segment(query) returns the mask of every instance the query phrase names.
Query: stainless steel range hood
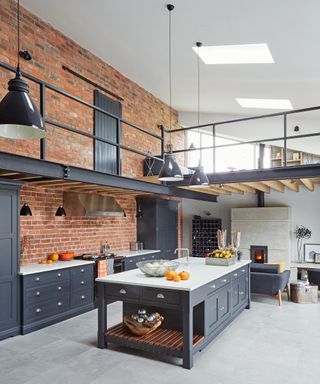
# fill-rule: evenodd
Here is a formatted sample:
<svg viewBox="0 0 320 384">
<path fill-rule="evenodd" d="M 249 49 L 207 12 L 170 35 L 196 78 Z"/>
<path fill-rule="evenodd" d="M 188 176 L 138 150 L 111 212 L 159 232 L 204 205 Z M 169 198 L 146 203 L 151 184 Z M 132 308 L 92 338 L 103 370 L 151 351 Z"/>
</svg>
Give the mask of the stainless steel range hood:
<svg viewBox="0 0 320 384">
<path fill-rule="evenodd" d="M 96 194 L 77 193 L 71 192 L 65 192 L 63 195 L 63 205 L 68 216 L 77 216 L 100 217 L 125 217 L 125 212 L 112 196 L 104 196 Z"/>
</svg>

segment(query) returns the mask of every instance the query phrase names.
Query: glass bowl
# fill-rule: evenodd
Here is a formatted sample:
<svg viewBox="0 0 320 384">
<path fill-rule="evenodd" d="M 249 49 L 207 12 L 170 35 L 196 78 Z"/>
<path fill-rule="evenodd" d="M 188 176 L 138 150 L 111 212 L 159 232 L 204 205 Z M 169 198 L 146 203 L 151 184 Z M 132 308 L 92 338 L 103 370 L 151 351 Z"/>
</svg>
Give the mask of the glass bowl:
<svg viewBox="0 0 320 384">
<path fill-rule="evenodd" d="M 145 261 L 141 261 L 136 263 L 136 265 L 145 275 L 155 277 L 163 277 L 168 270 L 174 271 L 178 268 L 179 264 L 179 262 L 168 260 L 147 260 Z"/>
</svg>

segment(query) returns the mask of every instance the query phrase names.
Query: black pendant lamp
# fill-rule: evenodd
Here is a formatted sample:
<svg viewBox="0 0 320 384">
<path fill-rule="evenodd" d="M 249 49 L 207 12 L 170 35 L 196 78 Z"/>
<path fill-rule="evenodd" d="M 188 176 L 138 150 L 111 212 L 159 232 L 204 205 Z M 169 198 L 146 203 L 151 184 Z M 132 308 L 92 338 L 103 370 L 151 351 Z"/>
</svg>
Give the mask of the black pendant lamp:
<svg viewBox="0 0 320 384">
<path fill-rule="evenodd" d="M 164 162 L 159 174 L 158 180 L 162 181 L 179 181 L 183 180 L 183 176 L 180 168 L 176 161 L 175 156 L 172 152 L 172 135 L 171 131 L 172 127 L 172 109 L 171 111 L 172 103 L 172 95 L 171 62 L 171 13 L 175 6 L 171 4 L 167 4 L 167 8 L 169 12 L 169 108 L 170 106 L 169 115 L 170 113 L 169 120 L 169 124 L 170 129 L 169 134 L 169 144 L 167 145 L 167 149 L 166 153 L 164 157 Z"/>
<path fill-rule="evenodd" d="M 0 103 L 0 136 L 12 139 L 37 139 L 45 137 L 45 130 L 43 120 L 36 106 L 30 97 L 29 92 L 29 87 L 26 81 L 22 79 L 20 67 L 20 57 L 19 53 L 20 49 L 20 2 L 18 0 L 17 5 L 17 27 L 18 49 L 18 61 L 15 78 L 11 79 L 8 83 L 8 89 L 9 91 Z"/>
<path fill-rule="evenodd" d="M 57 210 L 55 216 L 65 217 L 66 216 L 66 212 L 64 208 L 63 209 L 63 205 L 60 205 Z"/>
<path fill-rule="evenodd" d="M 32 212 L 27 202 L 25 202 L 20 211 L 20 216 L 32 216 Z"/>
<path fill-rule="evenodd" d="M 201 167 L 201 161 L 200 159 L 198 167 L 195 168 L 195 171 L 192 176 L 190 180 L 190 187 L 200 188 L 204 187 L 208 187 L 209 183 L 209 179 L 208 178 L 204 172 L 204 169 L 202 165 Z M 198 48 L 197 62 L 198 86 L 198 111 L 197 115 L 198 121 L 198 127 L 200 124 L 200 63 L 199 50 L 202 45 L 202 43 L 197 41 L 196 45 Z"/>
</svg>

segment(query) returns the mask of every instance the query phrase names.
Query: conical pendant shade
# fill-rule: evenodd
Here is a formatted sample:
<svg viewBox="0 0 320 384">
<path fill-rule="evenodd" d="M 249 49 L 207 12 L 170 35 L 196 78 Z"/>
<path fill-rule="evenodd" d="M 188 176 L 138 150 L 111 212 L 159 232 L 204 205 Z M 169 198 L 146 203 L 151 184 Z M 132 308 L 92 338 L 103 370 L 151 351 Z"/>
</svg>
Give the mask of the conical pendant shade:
<svg viewBox="0 0 320 384">
<path fill-rule="evenodd" d="M 171 153 L 167 153 L 165 156 L 165 160 L 163 165 L 160 171 L 158 179 L 161 181 L 180 181 L 184 179 L 180 168 L 177 163 L 175 159 L 175 156 Z"/>
<path fill-rule="evenodd" d="M 19 70 L 18 70 L 15 78 L 10 80 L 8 84 L 8 89 L 9 91 L 0 103 L 0 136 L 13 139 L 37 139 L 45 137 L 45 130 L 42 118 L 37 108 L 30 97 L 28 84 L 22 79 Z"/>
<path fill-rule="evenodd" d="M 199 166 L 195 169 L 195 171 L 190 180 L 190 187 L 200 188 L 203 187 L 208 187 L 209 183 L 209 180 L 205 173 L 203 167 Z"/>
<path fill-rule="evenodd" d="M 65 210 L 62 205 L 60 205 L 57 210 L 55 216 L 61 216 L 59 217 L 66 216 L 66 214 Z"/>
<path fill-rule="evenodd" d="M 28 207 L 28 203 L 24 203 L 24 204 L 21 209 L 20 211 L 20 215 L 23 216 L 32 216 L 32 212 L 29 206 Z"/>
</svg>

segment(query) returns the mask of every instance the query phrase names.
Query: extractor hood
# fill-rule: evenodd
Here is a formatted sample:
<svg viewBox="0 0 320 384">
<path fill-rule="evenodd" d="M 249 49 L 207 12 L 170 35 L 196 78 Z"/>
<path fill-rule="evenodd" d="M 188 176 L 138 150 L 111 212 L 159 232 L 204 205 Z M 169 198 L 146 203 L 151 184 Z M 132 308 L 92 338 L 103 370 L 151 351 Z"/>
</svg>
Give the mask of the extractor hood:
<svg viewBox="0 0 320 384">
<path fill-rule="evenodd" d="M 100 217 L 125 217 L 125 212 L 112 196 L 104 196 L 96 194 L 77 193 L 71 192 L 65 192 L 63 195 L 63 205 L 66 212 L 68 216 L 77 216 Z"/>
</svg>

